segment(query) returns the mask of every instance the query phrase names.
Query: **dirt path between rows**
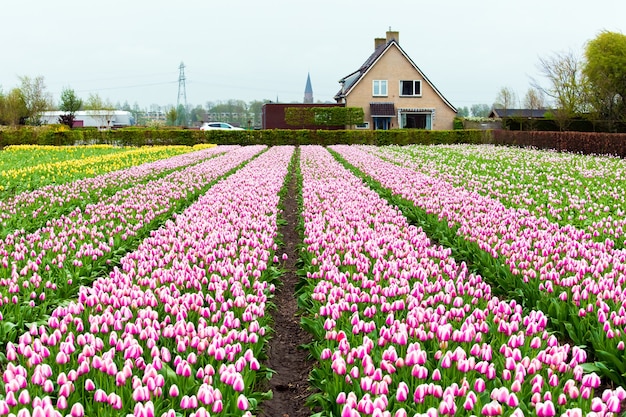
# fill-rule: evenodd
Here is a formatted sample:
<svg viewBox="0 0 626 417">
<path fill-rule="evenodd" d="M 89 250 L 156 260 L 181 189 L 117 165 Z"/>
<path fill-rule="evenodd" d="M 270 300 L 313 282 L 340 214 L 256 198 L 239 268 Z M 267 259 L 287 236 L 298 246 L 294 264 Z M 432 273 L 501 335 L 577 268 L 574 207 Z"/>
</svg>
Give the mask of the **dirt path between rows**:
<svg viewBox="0 0 626 417">
<path fill-rule="evenodd" d="M 296 285 L 298 281 L 296 262 L 298 258 L 298 246 L 300 242 L 300 237 L 296 229 L 299 216 L 299 210 L 297 200 L 297 185 L 295 175 L 293 172 L 283 204 L 284 208 L 283 217 L 286 223 L 279 228 L 284 244 L 282 251 L 288 255 L 284 268 L 285 272 L 281 279 L 283 285 L 277 288 L 273 301 L 277 308 L 272 312 L 274 322 L 273 327 L 274 333 L 269 343 L 268 352 L 268 358 L 265 365 L 276 372 L 268 383 L 273 393 L 273 398 L 260 404 L 260 417 L 308 417 L 313 413 L 305 404 L 306 398 L 313 393 L 309 390 L 308 377 L 314 362 L 308 359 L 308 352 L 299 346 L 312 340 L 310 335 L 299 324 L 300 320 L 295 292 Z"/>
</svg>

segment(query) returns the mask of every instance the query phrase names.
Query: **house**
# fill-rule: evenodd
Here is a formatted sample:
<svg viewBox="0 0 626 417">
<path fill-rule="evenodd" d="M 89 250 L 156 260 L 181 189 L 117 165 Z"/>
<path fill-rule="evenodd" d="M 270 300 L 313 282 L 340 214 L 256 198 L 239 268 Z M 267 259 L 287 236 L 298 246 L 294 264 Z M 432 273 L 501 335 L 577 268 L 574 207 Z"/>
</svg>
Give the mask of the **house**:
<svg viewBox="0 0 626 417">
<path fill-rule="evenodd" d="M 418 128 L 432 130 L 452 130 L 456 109 L 441 93 L 423 73 L 399 45 L 399 31 L 388 31 L 385 38 L 375 38 L 375 51 L 363 64 L 360 68 L 339 80 L 342 89 L 335 95 L 335 101 L 349 107 L 363 107 L 365 116 L 365 124 L 355 126 L 360 129 Z"/>
<path fill-rule="evenodd" d="M 540 109 L 520 108 L 493 108 L 488 117 L 496 120 L 500 120 L 500 125 L 498 128 L 510 130 L 561 130 L 554 117 L 553 110 L 544 108 Z M 587 130 L 581 126 L 579 129 Z M 575 120 L 572 120 L 568 123 L 571 123 Z"/>
</svg>

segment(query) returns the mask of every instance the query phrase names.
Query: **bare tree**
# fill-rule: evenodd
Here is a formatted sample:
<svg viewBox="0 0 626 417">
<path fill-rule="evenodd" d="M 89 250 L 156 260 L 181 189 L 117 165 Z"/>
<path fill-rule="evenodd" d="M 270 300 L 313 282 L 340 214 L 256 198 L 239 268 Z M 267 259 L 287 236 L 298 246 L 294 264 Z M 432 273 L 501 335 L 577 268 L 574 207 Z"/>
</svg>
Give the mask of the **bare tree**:
<svg viewBox="0 0 626 417">
<path fill-rule="evenodd" d="M 581 59 L 571 51 L 562 53 L 556 53 L 547 58 L 540 58 L 538 66 L 540 72 L 548 80 L 549 86 L 543 87 L 533 79 L 532 85 L 547 96 L 553 99 L 556 108 L 554 114 L 556 120 L 562 130 L 566 129 L 569 122 L 573 116 L 588 110 L 587 89 L 588 84 L 583 72 L 584 63 Z"/>
<path fill-rule="evenodd" d="M 84 107 L 88 114 L 98 121 L 99 127 L 101 130 L 102 128 L 106 129 L 110 128 L 114 113 L 114 106 L 108 101 L 103 101 L 101 97 L 96 93 L 91 93 L 84 105 Z"/>
<path fill-rule="evenodd" d="M 518 98 L 514 91 L 507 87 L 502 87 L 497 96 L 494 103 L 494 108 L 508 109 L 515 108 L 518 102 Z"/>
<path fill-rule="evenodd" d="M 20 89 L 27 112 L 27 120 L 28 124 L 35 125 L 41 124 L 41 116 L 43 112 L 53 107 L 51 94 L 46 92 L 45 89 L 44 79 L 41 75 L 32 79 L 28 76 L 19 77 L 21 84 Z"/>
<path fill-rule="evenodd" d="M 545 98 L 542 92 L 535 88 L 530 87 L 528 90 L 524 98 L 524 108 L 529 109 L 531 114 L 528 117 L 528 127 L 531 131 L 535 129 L 535 110 L 545 109 Z"/>
<path fill-rule="evenodd" d="M 544 94 L 539 90 L 535 88 L 529 88 L 524 98 L 524 107 L 528 109 L 536 110 L 543 109 L 546 107 Z"/>
</svg>

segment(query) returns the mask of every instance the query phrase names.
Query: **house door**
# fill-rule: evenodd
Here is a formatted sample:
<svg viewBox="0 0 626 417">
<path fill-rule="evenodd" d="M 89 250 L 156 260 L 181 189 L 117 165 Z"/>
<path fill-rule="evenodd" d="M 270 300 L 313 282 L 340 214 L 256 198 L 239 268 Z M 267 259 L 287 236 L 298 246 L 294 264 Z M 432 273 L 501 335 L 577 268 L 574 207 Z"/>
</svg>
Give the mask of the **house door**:
<svg viewBox="0 0 626 417">
<path fill-rule="evenodd" d="M 391 122 L 391 117 L 373 117 L 373 120 L 374 130 L 389 130 Z"/>
</svg>

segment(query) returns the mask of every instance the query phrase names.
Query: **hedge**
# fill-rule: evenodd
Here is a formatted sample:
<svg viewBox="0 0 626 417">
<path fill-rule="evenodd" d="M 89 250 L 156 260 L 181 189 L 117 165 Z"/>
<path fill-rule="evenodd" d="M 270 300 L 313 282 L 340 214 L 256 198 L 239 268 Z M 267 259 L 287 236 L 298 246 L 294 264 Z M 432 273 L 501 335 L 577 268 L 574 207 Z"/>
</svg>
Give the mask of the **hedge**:
<svg viewBox="0 0 626 417">
<path fill-rule="evenodd" d="M 420 144 L 456 144 L 460 143 L 481 144 L 492 144 L 516 146 L 531 146 L 543 149 L 550 149 L 591 154 L 610 154 L 622 157 L 626 156 L 626 134 L 606 133 L 489 130 L 448 130 L 444 131 L 413 129 L 373 130 L 257 130 L 227 131 L 215 130 L 203 131 L 192 129 L 169 128 L 157 129 L 134 127 L 102 131 L 92 128 L 64 129 L 57 126 L 40 127 L 0 128 L 0 149 L 6 146 L 16 144 L 58 145 L 109 144 L 120 146 L 179 145 L 192 145 L 202 143 L 251 145 L 255 144 L 276 145 L 299 145 L 316 144 L 323 145 L 342 144 L 397 145 Z"/>
<path fill-rule="evenodd" d="M 54 128 L 23 128 L 0 130 L 0 147 L 16 144 L 69 145 L 102 143 L 123 146 L 168 145 L 193 145 L 199 143 L 232 144 L 250 145 L 255 144 L 277 145 L 332 144 L 350 144 L 354 143 L 378 145 L 397 144 L 462 143 L 482 143 L 490 136 L 488 132 L 476 130 L 434 131 L 411 129 L 401 129 L 385 131 L 355 130 L 269 130 L 225 131 L 216 130 L 204 131 L 188 129 L 165 129 L 127 128 L 102 131 L 91 129 L 58 130 Z"/>
</svg>

